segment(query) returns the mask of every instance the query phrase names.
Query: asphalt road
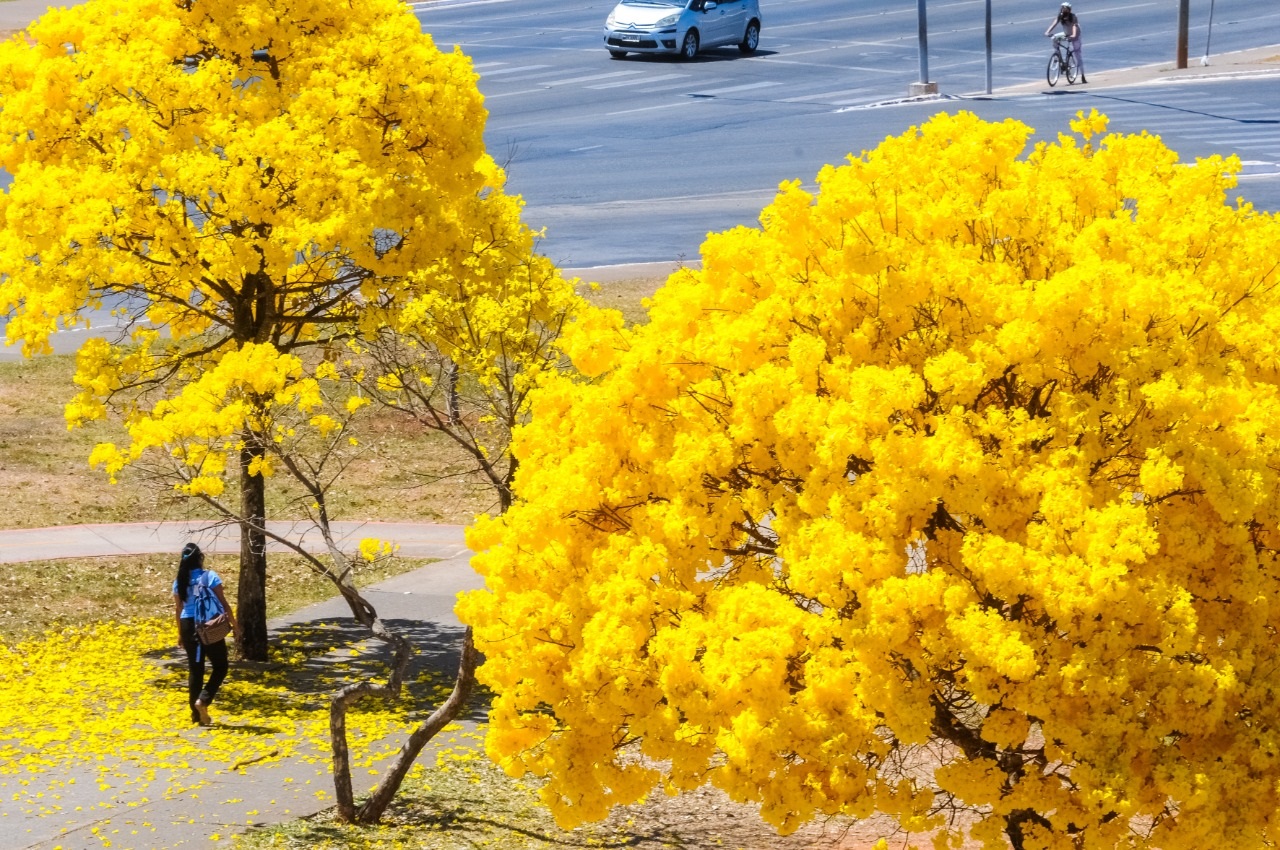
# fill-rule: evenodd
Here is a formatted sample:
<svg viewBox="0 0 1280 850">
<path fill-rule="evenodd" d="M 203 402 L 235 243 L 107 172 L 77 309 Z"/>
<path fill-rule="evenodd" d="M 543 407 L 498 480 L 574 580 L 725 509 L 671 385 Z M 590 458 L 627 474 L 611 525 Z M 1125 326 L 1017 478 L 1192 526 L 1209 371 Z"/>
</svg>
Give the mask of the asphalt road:
<svg viewBox="0 0 1280 850">
<path fill-rule="evenodd" d="M 764 27 L 758 54 L 745 58 L 732 48 L 709 52 L 688 64 L 660 56 L 610 60 L 600 30 L 613 0 L 427 0 L 413 5 L 424 28 L 444 48 L 457 44 L 473 58 L 490 111 L 487 147 L 509 169 L 509 189 L 526 197 L 526 222 L 547 232 L 540 249 L 563 267 L 580 269 L 619 264 L 694 261 L 706 233 L 752 224 L 784 179 L 810 183 L 821 166 L 869 148 L 942 110 L 967 109 L 991 120 L 1018 117 L 1052 140 L 1081 109 L 1097 108 L 1111 116 L 1114 131 L 1155 131 L 1185 158 L 1237 152 L 1247 164 L 1239 193 L 1261 209 L 1280 211 L 1280 76 L 1186 80 L 1175 84 L 1049 88 L 1042 81 L 1050 43 L 1042 36 L 1058 3 L 993 0 L 993 96 L 985 95 L 984 0 L 929 0 L 929 70 L 945 98 L 922 103 L 903 103 L 909 84 L 919 78 L 916 4 L 904 0 L 763 0 Z M 1082 0 L 1076 4 L 1085 38 L 1086 69 L 1096 81 L 1112 70 L 1171 60 L 1175 50 L 1176 3 L 1171 0 Z M 1280 42 L 1280 5 L 1273 0 L 1219 0 L 1209 41 L 1208 2 L 1195 0 L 1189 41 L 1194 64 L 1210 44 L 1214 56 Z M 82 329 L 55 335 L 56 350 L 75 351 L 87 333 Z M 13 0 L 0 8 L 18 16 L 39 0 Z M 99 315 L 93 334 L 112 334 L 111 317 Z M 0 360 L 18 359 L 18 349 L 0 346 Z"/>
<path fill-rule="evenodd" d="M 603 47 L 601 25 L 614 0 L 424 0 L 413 8 L 441 47 L 460 46 L 475 62 L 490 111 L 486 140 L 491 154 L 509 165 L 510 189 L 525 195 L 529 224 L 548 228 L 542 250 L 563 266 L 587 267 L 615 263 L 695 258 L 705 233 L 754 222 L 782 179 L 812 180 L 819 168 L 876 144 L 941 110 L 967 109 L 989 118 L 1017 117 L 1054 139 L 1079 109 L 1095 106 L 1113 117 L 1113 129 L 1157 131 L 1185 157 L 1239 151 L 1261 173 L 1280 160 L 1280 131 L 1272 123 L 1249 123 L 1280 116 L 1280 87 L 1275 79 L 1189 82 L 1170 88 L 1044 90 L 1026 94 L 1000 93 L 1003 88 L 1037 80 L 1042 83 L 1050 43 L 1043 36 L 1058 4 L 993 0 L 993 79 L 996 97 L 985 98 L 984 2 L 978 0 L 928 3 L 930 77 L 951 100 L 894 106 L 919 76 L 916 3 L 875 0 L 762 0 L 763 30 L 758 54 L 745 58 L 732 48 L 710 52 L 689 63 L 663 57 L 633 56 L 614 62 Z M 1076 4 L 1085 40 L 1086 71 L 1097 72 L 1172 60 L 1176 44 L 1176 4 L 1170 0 L 1089 0 Z M 1214 54 L 1280 42 L 1280 6 L 1272 0 L 1225 0 L 1216 4 L 1211 46 Z M 1191 56 L 1197 64 L 1209 38 L 1208 3 L 1197 2 L 1190 32 Z M 1261 208 L 1280 209 L 1280 179 L 1249 183 L 1245 193 Z"/>
</svg>

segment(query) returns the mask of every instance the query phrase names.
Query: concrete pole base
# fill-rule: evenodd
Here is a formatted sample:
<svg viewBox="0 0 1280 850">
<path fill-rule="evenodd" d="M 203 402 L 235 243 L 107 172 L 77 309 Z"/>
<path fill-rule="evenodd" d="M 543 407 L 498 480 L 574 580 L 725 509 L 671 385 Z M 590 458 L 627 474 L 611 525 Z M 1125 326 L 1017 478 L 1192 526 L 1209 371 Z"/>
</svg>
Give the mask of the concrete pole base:
<svg viewBox="0 0 1280 850">
<path fill-rule="evenodd" d="M 935 95 L 939 93 L 939 88 L 937 82 L 914 82 L 909 85 L 909 96 Z"/>
</svg>

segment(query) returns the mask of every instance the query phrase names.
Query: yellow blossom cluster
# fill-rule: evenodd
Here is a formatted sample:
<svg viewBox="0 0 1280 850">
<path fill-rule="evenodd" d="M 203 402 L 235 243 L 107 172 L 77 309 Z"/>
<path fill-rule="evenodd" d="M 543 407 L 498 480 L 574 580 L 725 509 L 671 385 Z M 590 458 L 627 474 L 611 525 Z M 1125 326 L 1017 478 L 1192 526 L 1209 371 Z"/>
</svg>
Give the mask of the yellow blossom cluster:
<svg viewBox="0 0 1280 850">
<path fill-rule="evenodd" d="M 272 474 L 288 451 L 313 458 L 349 441 L 344 428 L 372 399 L 352 386 L 389 384 L 415 364 L 367 373 L 368 343 L 396 333 L 455 362 L 483 386 L 501 369 L 515 375 L 521 399 L 550 358 L 544 348 L 575 301 L 572 286 L 533 248 L 536 234 L 521 222 L 522 200 L 503 191 L 505 175 L 483 148 L 484 106 L 468 56 L 438 50 L 407 6 L 394 0 L 337 4 L 312 0 L 215 0 L 193 4 L 154 0 L 91 0 L 69 9 L 52 9 L 25 33 L 0 44 L 0 164 L 14 179 L 0 199 L 0 313 L 13 311 L 6 337 L 29 353 L 47 351 L 49 334 L 110 310 L 122 338 L 91 340 L 78 355 L 78 396 L 66 410 L 71 425 L 117 413 L 129 429 L 128 445 L 100 447 L 93 457 L 113 474 L 144 456 L 176 459 L 176 487 L 192 496 L 218 497 L 228 470 L 244 466 L 251 479 Z"/>
<path fill-rule="evenodd" d="M 306 337 L 324 333 L 311 322 L 354 317 L 362 302 L 376 303 L 414 271 L 436 265 L 457 273 L 479 245 L 509 236 L 512 201 L 501 192 L 503 174 L 483 151 L 484 109 L 467 56 L 439 52 L 408 9 L 390 0 L 336 6 L 311 0 L 264 4 L 246 0 L 219 0 L 199 6 L 160 1 L 95 0 L 70 9 L 54 10 L 0 48 L 4 110 L 0 118 L 0 162 L 15 178 L 0 207 L 6 225 L 0 250 L 6 276 L 2 302 L 18 307 L 8 338 L 40 351 L 59 320 L 72 322 L 81 305 L 113 298 L 108 307 L 137 315 L 144 307 L 150 323 L 184 339 L 216 326 L 229 329 L 240 341 L 283 343 L 281 327 Z"/>
<path fill-rule="evenodd" d="M 661 786 L 672 793 L 711 781 L 785 831 L 821 815 L 892 814 L 908 832 L 935 832 L 936 845 L 1072 849 L 1267 847 L 1280 838 L 1280 666 L 1274 662 L 1280 595 L 1280 222 L 1226 196 L 1239 162 L 1215 158 L 1186 164 L 1152 135 L 1107 135 L 1105 116 L 1080 114 L 1072 135 L 1026 150 L 1029 127 L 944 114 L 818 175 L 816 194 L 789 181 L 753 227 L 708 236 L 699 270 L 679 270 L 653 298 L 649 324 L 626 330 L 608 313 L 586 317 L 565 337 L 566 350 L 589 379 L 550 376 L 535 393 L 532 422 L 517 433 L 517 503 L 504 517 L 480 522 L 468 536 L 487 584 L 459 605 L 486 659 L 479 678 L 497 692 L 487 750 L 510 772 L 549 776 L 544 796 L 563 825 L 596 818 Z M 926 743 L 939 755 L 932 764 L 903 758 Z"/>
<path fill-rule="evenodd" d="M 246 344 L 200 364 L 185 363 L 186 380 L 175 397 L 158 400 L 150 410 L 135 408 L 125 423 L 130 441 L 124 450 L 109 442 L 97 445 L 89 458 L 91 465 L 102 465 L 113 478 L 126 465 L 136 461 L 149 450 L 161 449 L 178 462 L 181 471 L 176 487 L 187 495 L 221 496 L 228 465 L 235 469 L 235 457 L 243 449 L 245 433 L 264 435 L 277 452 L 297 445 L 297 426 L 308 423 L 323 437 L 343 426 L 326 413 L 312 415 L 327 402 L 320 379 L 307 375 L 299 357 L 277 351 L 271 344 Z M 121 360 L 136 358 L 136 350 L 120 350 L 101 340 L 90 339 L 80 351 L 77 381 L 83 386 L 90 371 L 97 380 Z M 82 422 L 84 407 L 95 405 L 90 389 L 68 407 L 69 428 Z M 275 469 L 270 454 L 255 455 L 247 470 L 250 476 L 270 477 Z M 327 377 L 325 383 L 334 384 L 337 376 Z"/>
</svg>

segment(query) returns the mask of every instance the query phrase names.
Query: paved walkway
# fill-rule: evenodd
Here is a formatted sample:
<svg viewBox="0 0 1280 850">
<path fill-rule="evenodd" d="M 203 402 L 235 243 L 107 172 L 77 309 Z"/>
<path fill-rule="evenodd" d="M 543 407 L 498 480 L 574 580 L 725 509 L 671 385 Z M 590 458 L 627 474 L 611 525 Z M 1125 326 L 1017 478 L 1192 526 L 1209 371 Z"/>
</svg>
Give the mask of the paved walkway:
<svg viewBox="0 0 1280 850">
<path fill-rule="evenodd" d="M 238 526 L 195 520 L 97 525 L 82 525 L 0 531 L 0 564 L 73 558 L 178 553 L 187 542 L 196 542 L 207 552 L 213 554 L 238 553 L 240 547 Z M 338 522 L 331 525 L 336 540 L 345 551 L 354 551 L 362 538 L 376 538 L 396 545 L 401 556 L 419 558 L 452 558 L 465 552 L 461 526 L 428 523 Z M 267 522 L 269 532 L 300 543 L 307 551 L 324 553 L 325 546 L 319 533 L 310 522 Z M 289 551 L 287 547 L 275 541 L 268 541 L 268 552 Z"/>
</svg>

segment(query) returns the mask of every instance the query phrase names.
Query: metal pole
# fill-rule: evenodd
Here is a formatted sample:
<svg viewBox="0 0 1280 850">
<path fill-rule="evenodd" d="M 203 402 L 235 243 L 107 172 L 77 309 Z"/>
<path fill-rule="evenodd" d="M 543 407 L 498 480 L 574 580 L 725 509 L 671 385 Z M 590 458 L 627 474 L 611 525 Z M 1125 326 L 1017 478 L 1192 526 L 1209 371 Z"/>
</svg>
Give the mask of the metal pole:
<svg viewBox="0 0 1280 850">
<path fill-rule="evenodd" d="M 985 94 L 991 95 L 993 86 L 992 55 L 992 4 L 991 0 L 986 0 L 985 7 L 985 34 L 986 56 L 986 79 Z"/>
<path fill-rule="evenodd" d="M 918 6 L 918 28 L 919 50 L 919 82 L 924 83 L 929 82 L 928 68 L 927 45 L 926 0 L 917 0 Z"/>
<path fill-rule="evenodd" d="M 1177 55 L 1176 68 L 1183 69 L 1188 68 L 1188 45 L 1189 11 L 1190 0 L 1179 0 L 1177 42 Z"/>
<path fill-rule="evenodd" d="M 1211 0 L 1211 9 L 1209 19 L 1205 53 L 1201 64 L 1207 67 L 1210 63 L 1209 57 L 1210 55 L 1210 49 L 1214 11 L 1216 0 Z"/>
</svg>

